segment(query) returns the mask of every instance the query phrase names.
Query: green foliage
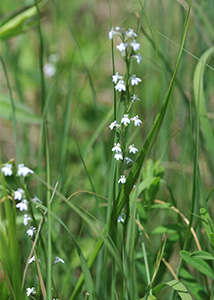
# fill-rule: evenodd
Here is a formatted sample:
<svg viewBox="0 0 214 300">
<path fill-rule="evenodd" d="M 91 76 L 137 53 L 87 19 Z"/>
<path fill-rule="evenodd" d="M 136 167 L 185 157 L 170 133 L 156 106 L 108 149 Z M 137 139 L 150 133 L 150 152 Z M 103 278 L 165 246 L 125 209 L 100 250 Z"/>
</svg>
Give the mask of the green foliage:
<svg viewBox="0 0 214 300">
<path fill-rule="evenodd" d="M 182 300 L 192 300 L 192 298 L 185 286 L 180 282 L 176 280 L 173 280 L 166 283 L 160 285 L 156 287 L 155 291 L 159 291 L 163 288 L 167 286 L 173 289 L 179 295 Z"/>
<path fill-rule="evenodd" d="M 205 275 L 209 277 L 213 280 L 214 280 L 214 273 L 212 269 L 207 262 L 206 263 L 203 259 L 198 256 L 196 256 L 187 251 L 180 251 L 180 254 L 183 259 L 189 264 L 191 265 Z"/>
<path fill-rule="evenodd" d="M 181 1 L 156 2 L 144 1 L 86 1 L 82 0 L 64 1 L 38 1 L 9 0 L 0 2 L 2 20 L 0 26 L 2 75 L 0 105 L 1 128 L 0 232 L 0 299 L 29 299 L 26 294 L 27 288 L 35 287 L 36 294 L 30 295 L 36 299 L 50 300 L 55 299 L 73 300 L 77 299 L 146 300 L 164 299 L 201 300 L 214 298 L 214 230 L 212 214 L 214 166 L 213 109 L 213 13 L 211 0 L 189 2 L 188 7 Z M 120 42 L 130 42 L 123 29 L 133 28 L 137 34 L 136 42 L 141 44 L 140 52 L 143 58 L 139 66 L 133 55 L 137 54 L 129 44 L 125 53 L 121 53 L 116 47 Z M 131 121 L 130 126 L 122 126 L 111 131 L 108 125 L 114 120 L 120 121 L 126 112 L 130 118 L 136 114 L 143 123 L 138 127 Z M 116 92 L 111 76 L 117 73 L 124 75 L 126 91 Z M 130 157 L 134 162 L 116 161 L 112 149 L 114 143 L 121 143 L 123 157 Z M 14 198 L 18 188 L 23 189 L 28 211 L 20 212 L 15 206 L 22 201 Z M 35 174 L 23 176 L 17 174 L 20 162 L 33 169 Z M 120 35 L 109 41 L 108 31 L 120 25 Z M 133 87 L 129 81 L 133 73 L 143 81 Z M 11 163 L 13 175 L 6 175 L 3 170 Z M 140 150 L 135 153 L 129 153 L 128 147 L 133 144 Z M 32 226 L 36 228 L 31 238 L 26 233 Z M 133 92 L 142 100 L 132 103 Z M 118 183 L 121 174 L 125 176 L 126 184 Z M 30 218 L 24 227 L 23 222 L 24 213 Z M 54 264 L 55 256 L 64 259 Z"/>
<path fill-rule="evenodd" d="M 23 8 L 17 12 L 15 12 L 9 17 L 2 22 L 1 21 L 0 28 L 0 39 L 3 40 L 22 34 L 26 32 L 33 27 L 37 26 L 37 10 L 35 5 L 31 6 L 29 6 Z M 41 7 L 48 1 L 46 0 L 42 1 L 40 1 L 38 5 Z"/>
</svg>

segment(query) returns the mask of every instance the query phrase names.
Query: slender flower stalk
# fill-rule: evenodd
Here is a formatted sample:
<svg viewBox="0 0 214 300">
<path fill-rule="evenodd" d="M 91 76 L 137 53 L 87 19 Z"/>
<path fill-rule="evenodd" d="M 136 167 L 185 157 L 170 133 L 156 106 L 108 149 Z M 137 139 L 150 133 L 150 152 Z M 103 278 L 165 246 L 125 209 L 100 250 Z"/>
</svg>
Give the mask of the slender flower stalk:
<svg viewBox="0 0 214 300">
<path fill-rule="evenodd" d="M 142 80 L 134 74 L 132 74 L 132 68 L 133 62 L 140 63 L 142 59 L 140 53 L 135 53 L 140 49 L 141 45 L 137 41 L 137 35 L 133 29 L 124 30 L 117 27 L 111 29 L 109 33 L 109 39 L 113 39 L 116 35 L 120 37 L 121 41 L 117 46 L 116 44 L 116 49 L 120 52 L 123 60 L 124 60 L 126 68 L 126 73 L 123 75 L 116 72 L 112 76 L 112 81 L 114 84 L 114 88 L 117 93 L 121 93 L 119 97 L 120 97 L 120 104 L 123 109 L 123 115 L 114 120 L 109 126 L 110 130 L 116 129 L 116 137 L 114 145 L 112 148 L 113 156 L 116 161 L 118 165 L 119 177 L 117 180 L 119 187 L 126 184 L 126 176 L 130 167 L 132 166 L 134 162 L 127 154 L 136 155 L 139 150 L 132 144 L 128 146 L 126 141 L 127 129 L 131 124 L 131 122 L 135 126 L 139 126 L 143 123 L 138 116 L 132 116 L 131 111 L 132 105 L 136 102 L 141 100 L 138 97 L 134 92 L 135 88 Z M 123 223 L 124 221 L 123 216 L 117 221 Z M 127 212 L 126 218 L 128 218 L 128 210 Z"/>
</svg>

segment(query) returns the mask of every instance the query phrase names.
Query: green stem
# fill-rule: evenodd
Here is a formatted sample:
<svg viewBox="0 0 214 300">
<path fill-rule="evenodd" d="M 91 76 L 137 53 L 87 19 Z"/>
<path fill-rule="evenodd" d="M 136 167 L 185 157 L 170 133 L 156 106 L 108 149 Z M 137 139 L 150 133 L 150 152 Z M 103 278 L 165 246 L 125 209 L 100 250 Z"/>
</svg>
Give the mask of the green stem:
<svg viewBox="0 0 214 300">
<path fill-rule="evenodd" d="M 42 113 L 45 105 L 46 92 L 45 89 L 45 82 L 43 69 L 44 61 L 43 63 L 44 50 L 44 46 L 42 34 L 41 25 L 41 18 L 39 8 L 36 0 L 34 0 L 37 11 L 38 19 L 38 29 L 40 45 L 39 60 L 40 71 L 41 81 L 41 101 L 42 99 L 41 107 L 41 111 Z"/>
<path fill-rule="evenodd" d="M 20 162 L 20 154 L 18 141 L 18 137 L 16 121 L 15 112 L 15 107 L 12 95 L 12 90 L 10 85 L 8 76 L 6 67 L 2 57 L 0 56 L 1 63 L 4 71 L 6 80 L 9 93 L 9 94 L 11 109 L 12 122 L 13 126 L 14 138 L 15 143 L 16 157 L 17 162 Z"/>
<path fill-rule="evenodd" d="M 48 219 L 47 223 L 48 229 L 48 237 L 47 256 L 47 300 L 52 300 L 51 293 L 51 270 L 52 264 L 51 262 L 52 258 L 52 254 L 51 235 L 51 205 L 50 201 L 51 197 L 51 192 L 49 186 L 51 185 L 50 170 L 50 150 L 49 145 L 48 132 L 47 123 L 45 123 L 45 130 L 46 150 L 46 167 L 47 185 L 48 183 L 47 192 L 47 215 Z"/>
</svg>

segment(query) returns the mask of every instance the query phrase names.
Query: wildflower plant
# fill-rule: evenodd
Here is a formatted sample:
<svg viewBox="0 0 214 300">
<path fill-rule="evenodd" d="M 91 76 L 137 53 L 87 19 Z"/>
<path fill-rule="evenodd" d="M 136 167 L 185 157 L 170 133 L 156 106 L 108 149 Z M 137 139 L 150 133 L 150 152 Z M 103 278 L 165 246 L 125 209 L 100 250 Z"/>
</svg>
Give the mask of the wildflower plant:
<svg viewBox="0 0 214 300">
<path fill-rule="evenodd" d="M 133 139 L 138 132 L 144 132 L 142 109 L 136 112 L 137 106 L 141 106 L 142 95 L 139 93 L 143 84 L 142 74 L 135 72 L 137 65 L 142 63 L 140 36 L 144 11 L 142 7 L 137 30 L 112 27 L 108 34 L 112 47 L 113 71 L 110 78 L 114 92 L 114 116 L 109 122 L 109 114 L 98 127 L 88 145 L 88 149 L 93 145 L 93 149 L 104 154 L 105 159 L 99 160 L 100 155 L 91 154 L 90 159 L 96 164 L 95 173 L 88 169 L 87 153 L 82 155 L 78 145 L 79 156 L 87 174 L 84 178 L 80 164 L 76 170 L 71 158 L 66 159 L 66 151 L 71 149 L 73 138 L 70 134 L 70 100 L 78 88 L 82 90 L 82 77 L 74 78 L 70 75 L 68 83 L 68 92 L 65 109 L 60 101 L 60 110 L 53 108 L 59 95 L 63 98 L 65 84 L 60 82 L 68 62 L 61 64 L 65 57 L 57 54 L 47 55 L 46 65 L 44 55 L 45 47 L 39 10 L 45 1 L 36 3 L 30 11 L 35 22 L 35 11 L 38 16 L 38 28 L 40 47 L 39 63 L 41 82 L 41 142 L 36 169 L 21 163 L 24 155 L 19 150 L 18 138 L 21 134 L 17 134 L 16 117 L 19 111 L 10 99 L 16 151 L 16 161 L 4 159 L 8 156 L 3 152 L 4 163 L 0 165 L 1 175 L 1 204 L 0 243 L 0 276 L 4 280 L 0 287 L 0 298 L 21 300 L 32 299 L 58 300 L 67 299 L 87 299 L 91 300 L 106 299 L 157 299 L 156 293 L 165 286 L 172 289 L 171 300 L 177 292 L 182 299 L 189 300 L 193 299 L 183 283 L 191 288 L 196 299 L 203 300 L 214 295 L 213 274 L 209 260 L 213 260 L 213 253 L 202 251 L 197 236 L 203 230 L 194 233 L 194 220 L 196 213 L 195 198 L 201 194 L 193 192 L 190 217 L 183 215 L 179 210 L 173 192 L 163 179 L 164 168 L 146 157 L 154 145 L 166 113 L 184 46 L 191 4 L 190 0 L 177 60 L 169 85 L 157 116 L 143 144 L 141 139 Z M 166 210 L 179 215 L 187 229 L 183 235 L 184 225 L 173 227 L 156 226 L 156 232 L 164 232 L 160 244 L 156 238 L 154 245 L 150 228 L 162 218 L 154 219 L 153 209 L 161 210 L 161 206 Z M 207 202 L 213 193 L 213 188 L 204 202 L 206 208 L 200 209 L 200 219 L 213 249 L 214 243 L 212 238 L 213 228 L 213 221 L 209 215 Z M 167 239 L 177 247 L 179 240 L 183 250 L 178 255 L 180 261 L 177 272 L 170 265 L 170 251 L 174 250 L 170 245 L 166 248 Z M 96 97 L 90 68 L 85 63 L 77 40 L 71 31 L 95 101 Z M 202 273 L 205 284 L 199 286 L 184 265 L 183 260 Z M 105 138 L 101 148 L 97 147 L 96 142 L 102 129 L 108 127 L 111 144 L 105 149 Z M 197 160 L 198 150 L 194 162 L 193 191 L 198 179 L 204 195 L 207 187 L 203 187 L 201 176 L 197 176 L 200 165 Z M 167 191 L 166 197 L 173 203 L 164 202 L 156 198 L 158 190 L 165 184 Z M 114 69 L 114 52 L 122 64 L 124 72 Z M 198 251 L 191 253 L 190 241 L 191 233 L 196 243 Z M 72 178 L 79 180 L 85 189 L 77 190 Z M 73 201 L 72 197 L 79 194 L 83 195 L 80 201 Z M 162 276 L 175 279 L 163 284 Z M 86 176 L 93 190 L 87 191 Z M 14 35 L 16 25 L 12 24 L 12 30 L 8 33 Z M 22 94 L 22 88 L 20 84 L 16 94 Z M 60 111 L 62 124 L 56 121 Z M 21 11 L 24 15 L 29 12 L 28 8 Z M 53 140 L 56 141 L 58 152 L 54 148 Z M 59 93 L 52 93 L 56 85 Z M 94 202 L 89 202 L 88 197 L 94 197 Z M 72 58 L 72 71 L 76 60 Z M 198 143 L 199 121 L 196 141 Z M 111 167 L 107 158 L 111 156 Z M 28 134 L 23 130 L 26 140 Z M 97 113 L 97 122 L 101 121 Z M 78 127 L 82 118 L 78 118 Z M 170 232 L 174 232 L 171 241 Z M 8 88 L 11 95 L 11 89 L 8 83 Z M 156 46 L 158 54 L 162 55 Z M 99 113 L 99 103 L 96 108 Z M 68 243 L 68 237 L 73 243 Z M 109 176 L 105 175 L 109 169 Z M 56 185 L 52 185 L 56 178 Z M 165 268 L 167 272 L 160 272 Z M 104 171 L 101 177 L 100 170 Z"/>
<path fill-rule="evenodd" d="M 118 102 L 119 112 L 117 115 L 117 119 L 112 121 L 112 122 L 109 126 L 110 130 L 116 130 L 116 142 L 112 148 L 114 154 L 114 158 L 118 163 L 119 177 L 118 184 L 126 184 L 127 168 L 127 163 L 131 168 L 134 162 L 129 156 L 129 154 L 136 154 L 138 151 L 134 144 L 127 146 L 127 132 L 129 127 L 131 127 L 130 132 L 133 132 L 134 128 L 140 126 L 142 122 L 138 115 L 134 116 L 132 108 L 135 102 L 140 100 L 136 94 L 135 88 L 142 80 L 137 75 L 132 73 L 133 65 L 135 63 L 139 64 L 142 59 L 141 55 L 138 51 L 141 46 L 137 41 L 138 37 L 133 29 L 124 30 L 119 27 L 110 29 L 109 38 L 111 41 L 115 37 L 119 38 L 120 42 L 116 47 L 116 48 L 120 53 L 125 65 L 125 74 L 120 74 L 117 72 L 111 76 L 115 91 L 118 93 L 119 104 Z"/>
</svg>

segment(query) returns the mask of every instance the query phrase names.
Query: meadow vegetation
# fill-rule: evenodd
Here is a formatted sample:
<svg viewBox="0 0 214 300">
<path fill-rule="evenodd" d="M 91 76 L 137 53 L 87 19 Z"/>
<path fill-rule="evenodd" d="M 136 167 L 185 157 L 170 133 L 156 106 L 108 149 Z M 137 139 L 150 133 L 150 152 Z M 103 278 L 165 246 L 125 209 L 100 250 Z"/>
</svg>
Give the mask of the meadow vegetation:
<svg viewBox="0 0 214 300">
<path fill-rule="evenodd" d="M 210 0 L 139 1 L 75 0 L 70 1 L 54 0 L 35 1 L 31 0 L 5 0 L 0 2 L 0 64 L 1 76 L 0 119 L 1 133 L 0 172 L 0 299 L 72 300 L 77 299 L 104 300 L 177 300 L 214 300 L 214 58 L 214 2 Z"/>
</svg>

